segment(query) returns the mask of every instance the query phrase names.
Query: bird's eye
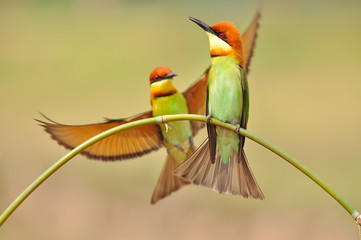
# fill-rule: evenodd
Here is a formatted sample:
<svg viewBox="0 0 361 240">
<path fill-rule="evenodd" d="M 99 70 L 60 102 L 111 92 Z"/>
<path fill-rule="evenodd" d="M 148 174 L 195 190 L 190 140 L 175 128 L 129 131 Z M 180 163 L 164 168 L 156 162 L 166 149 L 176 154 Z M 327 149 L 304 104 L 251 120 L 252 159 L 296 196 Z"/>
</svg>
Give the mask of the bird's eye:
<svg viewBox="0 0 361 240">
<path fill-rule="evenodd" d="M 225 33 L 221 32 L 220 34 L 219 32 L 219 37 L 221 38 L 225 38 Z"/>
<path fill-rule="evenodd" d="M 154 78 L 155 80 L 159 80 L 159 76 L 157 74 Z"/>
</svg>

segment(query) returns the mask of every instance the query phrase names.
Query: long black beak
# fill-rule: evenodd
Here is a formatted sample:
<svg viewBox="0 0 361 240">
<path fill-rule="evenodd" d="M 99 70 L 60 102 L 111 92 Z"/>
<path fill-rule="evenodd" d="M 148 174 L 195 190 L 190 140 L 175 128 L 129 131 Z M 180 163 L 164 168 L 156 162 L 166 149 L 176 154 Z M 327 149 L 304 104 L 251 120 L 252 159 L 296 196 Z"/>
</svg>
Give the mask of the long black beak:
<svg viewBox="0 0 361 240">
<path fill-rule="evenodd" d="M 172 78 L 176 76 L 177 76 L 179 75 L 173 72 L 172 72 L 167 74 L 162 78 L 164 79 L 168 79 Z"/>
<path fill-rule="evenodd" d="M 209 25 L 198 19 L 191 17 L 188 18 L 199 26 L 204 30 L 215 35 L 217 35 L 217 34 Z"/>
</svg>

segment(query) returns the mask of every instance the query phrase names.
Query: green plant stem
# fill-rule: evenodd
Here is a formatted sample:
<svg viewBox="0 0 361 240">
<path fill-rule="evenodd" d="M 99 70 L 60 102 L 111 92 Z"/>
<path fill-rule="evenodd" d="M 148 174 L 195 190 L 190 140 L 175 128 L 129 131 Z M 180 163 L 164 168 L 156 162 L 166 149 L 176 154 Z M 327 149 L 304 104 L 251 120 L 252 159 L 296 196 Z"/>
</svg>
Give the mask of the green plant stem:
<svg viewBox="0 0 361 240">
<path fill-rule="evenodd" d="M 118 126 L 103 132 L 82 143 L 60 159 L 43 173 L 16 198 L 0 217 L 0 227 L 16 209 L 35 189 L 62 166 L 79 153 L 91 145 L 115 133 L 136 127 L 152 124 L 159 124 L 163 122 L 167 122 L 183 120 L 192 120 L 205 122 L 208 120 L 205 116 L 190 114 L 179 114 L 175 115 L 168 115 L 150 118 L 132 122 Z M 239 133 L 270 150 L 294 166 L 310 178 L 329 194 L 356 220 L 361 215 L 337 193 L 322 180 L 317 176 L 288 154 L 269 142 L 244 129 L 239 129 Z M 237 128 L 233 125 L 222 122 L 212 118 L 209 123 L 232 130 Z"/>
<path fill-rule="evenodd" d="M 348 203 L 334 190 L 319 177 L 313 173 L 307 168 L 290 155 L 271 143 L 248 131 L 248 130 L 240 128 L 239 132 L 240 134 L 254 141 L 268 149 L 276 154 L 288 162 L 299 170 L 307 176 L 313 181 L 317 184 L 336 200 L 355 220 L 360 214 Z M 231 130 L 235 130 L 235 126 L 233 125 L 221 122 L 215 119 L 211 119 L 211 123 Z"/>
</svg>

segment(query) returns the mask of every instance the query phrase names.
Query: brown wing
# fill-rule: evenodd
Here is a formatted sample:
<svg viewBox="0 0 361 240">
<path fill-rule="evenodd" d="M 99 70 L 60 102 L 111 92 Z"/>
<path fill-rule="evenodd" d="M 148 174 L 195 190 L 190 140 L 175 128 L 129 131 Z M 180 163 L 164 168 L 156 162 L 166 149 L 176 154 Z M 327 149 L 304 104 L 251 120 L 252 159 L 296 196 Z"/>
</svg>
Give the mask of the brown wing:
<svg viewBox="0 0 361 240">
<path fill-rule="evenodd" d="M 92 159 L 98 159 L 107 161 L 128 159 L 138 157 L 160 148 L 163 144 L 162 134 L 158 125 L 149 125 L 145 126 L 134 128 L 117 133 L 106 138 L 85 149 L 81 154 L 82 154 Z M 115 120 L 108 120 L 107 122 L 87 125 L 66 125 L 57 123 L 44 116 L 51 123 L 38 120 L 45 129 L 51 136 L 56 141 L 61 145 L 68 149 L 72 149 L 92 137 L 104 131 L 123 124 L 142 119 L 152 117 L 152 112 L 149 111 L 130 118 Z"/>
<path fill-rule="evenodd" d="M 186 99 L 189 113 L 194 114 L 205 115 L 206 107 L 207 84 L 208 80 L 208 75 L 209 67 L 202 76 L 185 91 L 184 90 L 183 94 Z M 205 126 L 206 125 L 202 122 L 196 121 L 191 121 L 192 127 L 193 136 L 195 136 L 199 130 Z"/>
<path fill-rule="evenodd" d="M 252 22 L 242 36 L 243 44 L 243 52 L 246 68 L 246 72 L 248 73 L 249 72 L 249 68 L 255 45 L 255 44 L 257 37 L 257 31 L 259 27 L 259 23 L 261 16 L 261 15 L 258 11 Z"/>
</svg>

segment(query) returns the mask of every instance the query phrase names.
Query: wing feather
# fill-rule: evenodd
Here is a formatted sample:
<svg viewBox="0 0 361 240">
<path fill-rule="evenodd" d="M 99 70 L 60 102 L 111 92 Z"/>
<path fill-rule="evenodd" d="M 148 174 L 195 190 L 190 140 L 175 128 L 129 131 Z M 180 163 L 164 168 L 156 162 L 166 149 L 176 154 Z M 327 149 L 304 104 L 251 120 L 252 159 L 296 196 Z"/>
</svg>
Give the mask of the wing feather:
<svg viewBox="0 0 361 240">
<path fill-rule="evenodd" d="M 256 41 L 257 37 L 257 31 L 259 27 L 259 23 L 261 16 L 260 12 L 257 12 L 257 13 L 253 20 L 247 29 L 243 34 L 242 36 L 243 46 L 243 55 L 245 62 L 246 68 L 246 72 L 248 73 L 249 72 L 249 68 L 253 54 Z"/>
<path fill-rule="evenodd" d="M 207 91 L 208 75 L 209 67 L 202 76 L 185 91 L 184 90 L 183 94 L 187 102 L 188 110 L 190 114 L 194 114 L 205 115 L 206 109 L 206 99 Z M 206 125 L 202 122 L 196 121 L 191 121 L 193 136 L 195 136 L 201 128 L 202 128 Z"/>
<path fill-rule="evenodd" d="M 163 144 L 163 138 L 160 129 L 158 125 L 149 125 L 130 129 L 115 134 L 104 139 L 85 149 L 82 154 L 92 159 L 98 159 L 108 161 L 117 160 L 121 160 L 138 157 L 155 150 L 159 149 Z M 112 120 L 108 118 L 106 122 L 86 125 L 67 125 L 58 123 L 44 116 L 49 122 L 37 120 L 51 136 L 56 141 L 61 145 L 68 149 L 72 149 L 92 137 L 100 133 L 117 126 L 134 121 L 152 117 L 152 112 L 149 111 L 129 118 Z"/>
</svg>

